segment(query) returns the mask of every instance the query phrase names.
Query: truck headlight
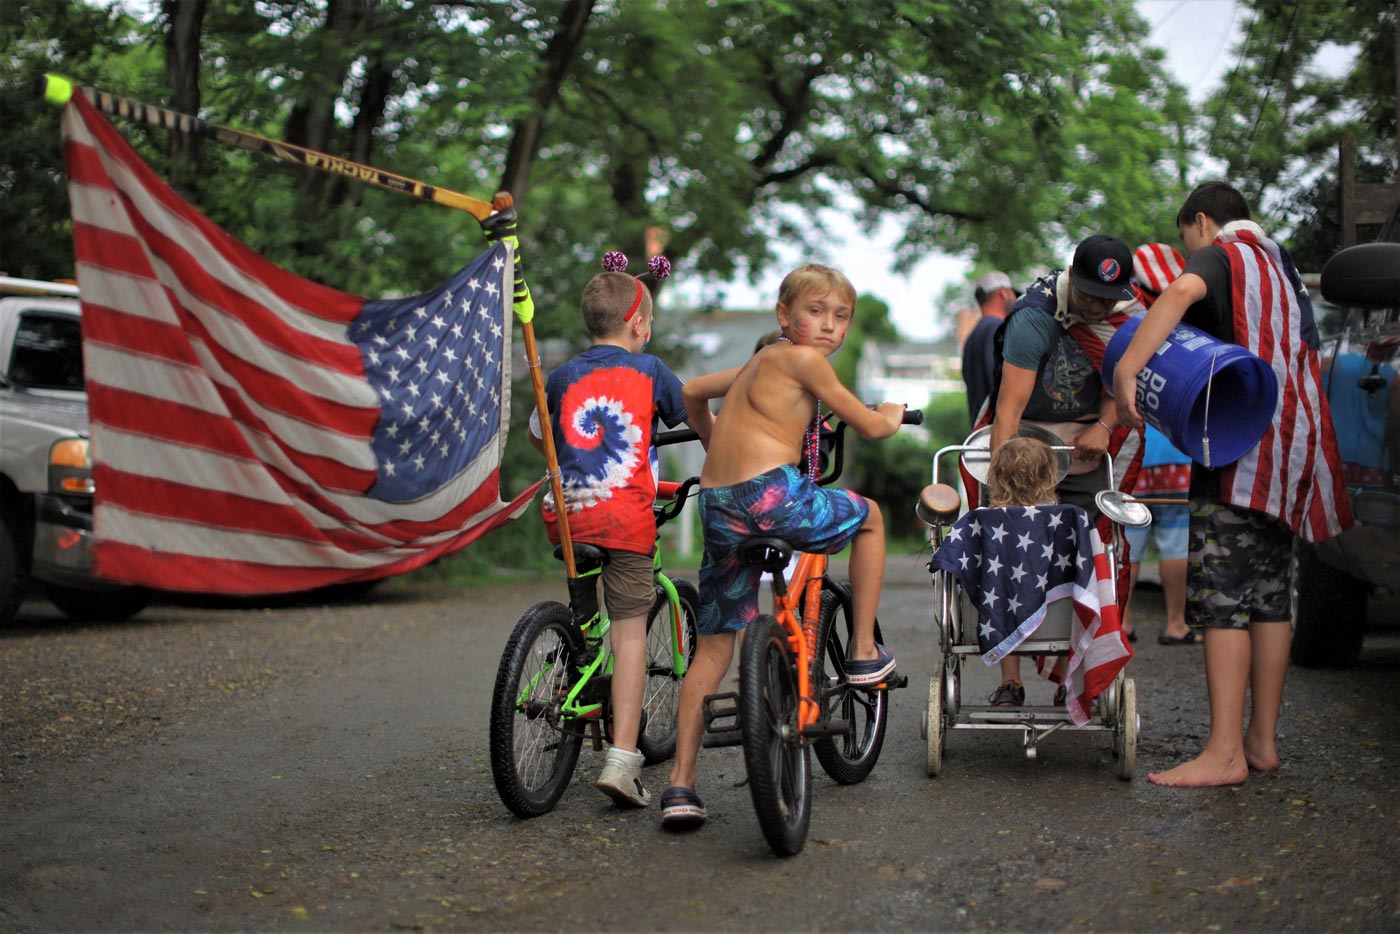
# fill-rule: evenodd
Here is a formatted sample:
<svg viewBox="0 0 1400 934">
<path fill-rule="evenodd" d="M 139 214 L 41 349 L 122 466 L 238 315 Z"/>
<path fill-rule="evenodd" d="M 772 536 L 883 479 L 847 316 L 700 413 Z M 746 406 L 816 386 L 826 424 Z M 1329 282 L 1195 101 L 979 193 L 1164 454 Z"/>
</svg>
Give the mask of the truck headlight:
<svg viewBox="0 0 1400 934">
<path fill-rule="evenodd" d="M 93 495 L 95 487 L 92 475 L 89 440 L 85 439 L 67 439 L 56 443 L 50 449 L 48 472 L 50 490 L 54 493 L 72 495 Z"/>
</svg>

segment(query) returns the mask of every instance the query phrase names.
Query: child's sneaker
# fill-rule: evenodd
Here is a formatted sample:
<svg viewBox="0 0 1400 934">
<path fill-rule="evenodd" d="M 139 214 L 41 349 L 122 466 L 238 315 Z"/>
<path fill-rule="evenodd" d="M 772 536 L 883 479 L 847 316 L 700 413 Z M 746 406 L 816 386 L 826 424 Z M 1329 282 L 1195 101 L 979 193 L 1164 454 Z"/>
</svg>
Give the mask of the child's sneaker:
<svg viewBox="0 0 1400 934">
<path fill-rule="evenodd" d="M 595 786 L 621 806 L 646 807 L 650 801 L 650 795 L 641 784 L 640 773 L 645 758 L 640 751 L 630 751 L 612 747 L 607 750 L 603 767 Z"/>
<path fill-rule="evenodd" d="M 852 686 L 864 686 L 878 684 L 886 680 L 896 667 L 895 657 L 884 646 L 876 643 L 877 658 L 867 660 L 848 660 L 845 665 L 847 683 Z"/>
<path fill-rule="evenodd" d="M 989 698 L 989 703 L 993 706 L 1023 706 L 1025 701 L 1025 689 L 1019 681 L 1009 681 L 1000 685 Z"/>
</svg>

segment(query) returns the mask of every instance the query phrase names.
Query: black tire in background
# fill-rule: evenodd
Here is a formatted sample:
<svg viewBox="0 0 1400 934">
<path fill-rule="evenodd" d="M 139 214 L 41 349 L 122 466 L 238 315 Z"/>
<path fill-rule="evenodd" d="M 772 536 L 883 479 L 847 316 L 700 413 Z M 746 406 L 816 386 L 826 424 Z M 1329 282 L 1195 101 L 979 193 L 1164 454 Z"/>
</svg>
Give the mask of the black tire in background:
<svg viewBox="0 0 1400 934">
<path fill-rule="evenodd" d="M 795 666 L 784 632 L 772 616 L 760 614 L 747 628 L 741 652 L 740 675 L 740 719 L 743 729 L 743 749 L 751 795 L 763 835 L 776 855 L 787 856 L 801 852 L 807 835 L 811 809 L 811 772 L 807 747 L 796 738 L 799 700 Z"/>
<path fill-rule="evenodd" d="M 583 737 L 582 721 L 557 723 L 552 715 L 559 694 L 578 678 L 578 660 L 585 646 L 567 606 L 550 600 L 531 607 L 519 620 L 507 643 L 493 689 L 489 728 L 489 748 L 494 784 L 504 804 L 517 816 L 528 819 L 551 811 L 570 782 L 579 756 Z"/>
<path fill-rule="evenodd" d="M 43 593 L 68 619 L 80 622 L 120 622 L 131 618 L 147 607 L 152 599 L 151 591 L 140 587 L 132 587 L 115 590 L 87 590 L 50 584 L 43 584 Z"/>
<path fill-rule="evenodd" d="M 674 629 L 669 603 L 664 592 L 658 589 L 657 597 L 647 618 L 647 673 L 643 701 L 643 725 L 638 737 L 638 748 L 643 754 L 648 765 L 668 760 L 674 755 L 677 735 L 677 717 L 682 676 L 676 674 L 672 650 Z M 695 586 L 686 580 L 673 580 L 680 601 L 682 652 L 688 666 L 693 660 L 696 646 L 699 597 Z"/>
<path fill-rule="evenodd" d="M 851 687 L 843 689 L 832 699 L 821 698 L 827 718 L 852 721 L 854 730 L 849 737 L 824 737 L 815 741 L 814 750 L 824 770 L 836 782 L 849 785 L 861 782 L 868 776 L 878 760 L 882 748 L 888 717 L 888 690 L 874 691 Z M 816 685 L 827 686 L 845 681 L 845 663 L 853 634 L 849 588 L 845 584 L 824 584 L 821 596 L 818 636 L 818 655 L 814 668 Z"/>
<path fill-rule="evenodd" d="M 1293 634 L 1291 657 L 1293 663 L 1303 667 L 1349 667 L 1355 664 L 1362 648 L 1370 585 L 1329 565 L 1317 556 L 1312 546 L 1300 540 L 1295 543 L 1293 571 Z"/>
<path fill-rule="evenodd" d="M 15 537 L 6 523 L 0 520 L 0 626 L 9 625 L 26 596 L 27 584 L 27 576 L 21 573 L 21 564 Z"/>
</svg>

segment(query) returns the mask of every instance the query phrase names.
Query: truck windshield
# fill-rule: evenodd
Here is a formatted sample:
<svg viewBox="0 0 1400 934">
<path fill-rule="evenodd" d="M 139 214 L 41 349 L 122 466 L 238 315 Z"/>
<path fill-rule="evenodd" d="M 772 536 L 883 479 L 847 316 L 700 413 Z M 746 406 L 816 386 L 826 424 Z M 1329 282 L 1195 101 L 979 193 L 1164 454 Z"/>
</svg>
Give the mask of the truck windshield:
<svg viewBox="0 0 1400 934">
<path fill-rule="evenodd" d="M 34 389 L 82 391 L 84 386 L 80 321 L 75 315 L 41 310 L 31 310 L 21 313 L 6 376 L 18 387 Z"/>
</svg>

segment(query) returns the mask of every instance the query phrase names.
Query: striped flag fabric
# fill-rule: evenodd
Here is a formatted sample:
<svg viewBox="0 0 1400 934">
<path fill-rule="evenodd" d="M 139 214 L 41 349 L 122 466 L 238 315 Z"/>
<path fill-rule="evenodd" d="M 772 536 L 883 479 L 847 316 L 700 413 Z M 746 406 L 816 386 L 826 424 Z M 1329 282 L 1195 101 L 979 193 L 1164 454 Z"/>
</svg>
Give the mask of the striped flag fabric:
<svg viewBox="0 0 1400 934">
<path fill-rule="evenodd" d="M 228 594 L 271 594 L 381 578 L 416 568 L 466 545 L 526 511 L 538 483 L 507 502 L 499 497 L 499 471 L 509 419 L 513 251 L 497 243 L 435 290 L 406 299 L 370 301 L 306 280 L 269 262 L 213 224 L 162 182 L 81 92 L 69 102 L 62 122 L 80 295 L 95 485 L 95 569 L 106 579 L 171 590 Z"/>
<path fill-rule="evenodd" d="M 1256 446 L 1222 472 L 1222 496 L 1228 503 L 1278 517 L 1307 542 L 1319 542 L 1338 535 L 1354 523 L 1345 487 L 1343 466 L 1325 393 L 1321 389 L 1321 368 L 1317 352 L 1305 339 L 1306 316 L 1301 305 L 1307 299 L 1295 289 L 1290 261 L 1286 261 L 1277 244 L 1252 222 L 1240 221 L 1226 225 L 1215 240 L 1229 256 L 1235 341 L 1269 363 L 1280 385 L 1274 420 Z"/>
<path fill-rule="evenodd" d="M 1179 251 L 1167 244 L 1155 242 L 1142 245 L 1134 251 L 1134 265 L 1133 284 L 1145 306 L 1150 306 L 1151 300 L 1143 301 L 1142 291 L 1146 290 L 1150 298 L 1154 299 L 1183 272 L 1185 261 Z"/>
<path fill-rule="evenodd" d="M 978 644 L 985 664 L 993 666 L 1038 630 L 1053 602 L 1073 600 L 1069 655 L 1066 666 L 1055 666 L 1055 677 L 1062 677 L 1067 689 L 1066 706 L 1074 724 L 1088 723 L 1093 700 L 1110 685 L 1134 653 L 1122 632 L 1108 558 L 1098 533 L 1082 508 L 1073 505 L 979 508 L 966 513 L 956 521 L 932 558 L 931 568 L 951 573 L 976 608 Z"/>
</svg>

